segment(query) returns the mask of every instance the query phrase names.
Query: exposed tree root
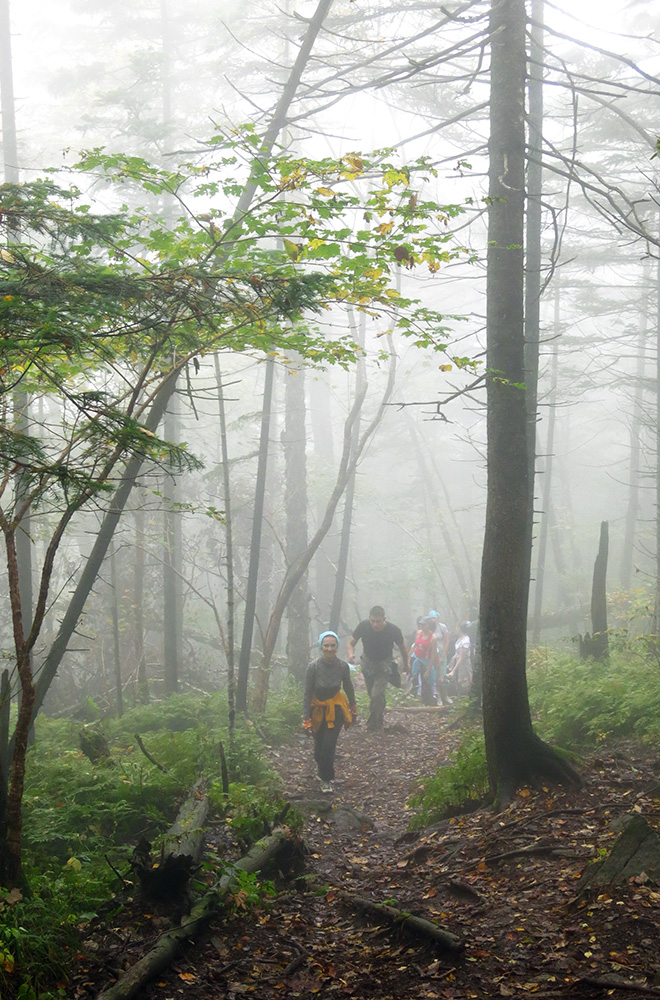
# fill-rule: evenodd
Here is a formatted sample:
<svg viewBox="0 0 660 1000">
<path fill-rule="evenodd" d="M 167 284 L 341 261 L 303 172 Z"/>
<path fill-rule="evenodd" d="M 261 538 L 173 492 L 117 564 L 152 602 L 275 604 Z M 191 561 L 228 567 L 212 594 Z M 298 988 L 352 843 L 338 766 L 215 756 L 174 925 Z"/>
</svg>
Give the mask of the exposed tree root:
<svg viewBox="0 0 660 1000">
<path fill-rule="evenodd" d="M 540 739 L 536 734 L 532 734 L 531 739 L 518 749 L 518 758 L 510 773 L 501 776 L 495 807 L 497 811 L 502 811 L 510 805 L 518 788 L 527 783 L 535 786 L 544 781 L 561 785 L 582 786 L 582 778 L 561 753 Z"/>
</svg>

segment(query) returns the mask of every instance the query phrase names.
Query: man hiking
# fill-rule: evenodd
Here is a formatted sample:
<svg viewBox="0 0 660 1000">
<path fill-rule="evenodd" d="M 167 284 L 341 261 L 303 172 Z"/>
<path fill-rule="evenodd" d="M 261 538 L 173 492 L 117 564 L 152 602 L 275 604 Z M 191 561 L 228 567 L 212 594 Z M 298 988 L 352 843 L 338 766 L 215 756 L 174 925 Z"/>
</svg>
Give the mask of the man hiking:
<svg viewBox="0 0 660 1000">
<path fill-rule="evenodd" d="M 370 712 L 367 722 L 367 728 L 371 733 L 382 729 L 386 704 L 385 692 L 388 681 L 400 688 L 401 680 L 396 663 L 393 657 L 393 648 L 396 643 L 401 653 L 405 673 L 409 673 L 409 662 L 408 649 L 400 628 L 392 623 L 387 622 L 384 609 L 380 606 L 373 606 L 369 613 L 369 618 L 361 621 L 351 635 L 347 645 L 347 657 L 349 663 L 355 663 L 355 644 L 361 640 L 363 645 L 363 653 L 360 662 L 370 700 Z"/>
</svg>

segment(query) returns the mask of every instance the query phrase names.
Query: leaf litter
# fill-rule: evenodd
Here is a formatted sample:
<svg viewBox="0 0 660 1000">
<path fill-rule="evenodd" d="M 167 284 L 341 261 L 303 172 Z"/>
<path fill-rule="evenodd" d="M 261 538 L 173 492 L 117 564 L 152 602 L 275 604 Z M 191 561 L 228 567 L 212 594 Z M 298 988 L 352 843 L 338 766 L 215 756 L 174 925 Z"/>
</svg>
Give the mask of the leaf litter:
<svg viewBox="0 0 660 1000">
<path fill-rule="evenodd" d="M 642 878 L 582 897 L 577 886 L 586 867 L 609 853 L 625 816 L 639 811 L 656 830 L 660 811 L 659 754 L 631 741 L 584 757 L 580 769 L 585 782 L 583 789 L 523 788 L 507 811 L 496 815 L 486 807 L 414 833 L 407 830 L 411 813 L 406 803 L 421 779 L 446 762 L 461 740 L 450 716 L 428 713 L 402 715 L 391 709 L 383 733 L 368 734 L 362 723 L 340 736 L 335 793 L 329 798 L 319 792 L 309 737 L 302 734 L 292 746 L 267 751 L 289 801 L 306 814 L 304 870 L 273 874 L 278 896 L 244 914 L 220 914 L 172 966 L 141 994 L 145 1000 L 172 1000 L 186 995 L 197 1000 L 225 997 L 293 998 L 318 995 L 377 1000 L 430 998 L 460 1000 L 528 995 L 551 998 L 660 995 L 660 887 Z M 107 985 L 113 968 L 135 961 L 153 931 L 137 909 L 128 907 L 114 917 L 115 928 L 97 931 L 94 951 L 72 996 L 88 998 Z M 466 941 L 463 953 L 446 953 L 397 926 L 382 926 L 346 906 L 344 893 L 368 898 L 433 922 Z M 371 822 L 357 821 L 350 830 L 334 821 L 342 809 Z"/>
</svg>

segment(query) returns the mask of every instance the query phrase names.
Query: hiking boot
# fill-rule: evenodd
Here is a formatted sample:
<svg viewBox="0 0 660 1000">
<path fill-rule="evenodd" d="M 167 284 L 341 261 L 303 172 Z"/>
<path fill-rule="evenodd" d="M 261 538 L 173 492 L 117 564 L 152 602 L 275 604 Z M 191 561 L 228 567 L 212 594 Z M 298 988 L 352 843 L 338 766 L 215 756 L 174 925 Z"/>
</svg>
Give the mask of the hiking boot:
<svg viewBox="0 0 660 1000">
<path fill-rule="evenodd" d="M 333 793 L 333 787 L 332 782 L 328 781 L 320 781 L 320 791 L 323 793 Z"/>
</svg>

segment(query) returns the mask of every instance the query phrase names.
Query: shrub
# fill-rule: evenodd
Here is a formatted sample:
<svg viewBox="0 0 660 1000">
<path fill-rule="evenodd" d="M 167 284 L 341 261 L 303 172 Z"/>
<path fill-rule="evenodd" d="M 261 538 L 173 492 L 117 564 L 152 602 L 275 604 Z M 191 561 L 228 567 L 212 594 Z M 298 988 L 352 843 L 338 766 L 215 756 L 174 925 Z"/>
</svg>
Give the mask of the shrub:
<svg viewBox="0 0 660 1000">
<path fill-rule="evenodd" d="M 562 746 L 577 747 L 593 745 L 613 737 L 635 736 L 656 741 L 660 738 L 660 693 L 657 668 L 647 660 L 633 654 L 628 650 L 613 650 L 608 661 L 580 660 L 566 653 L 546 649 L 531 651 L 528 671 L 530 702 L 540 736 Z"/>
<path fill-rule="evenodd" d="M 409 799 L 409 806 L 417 811 L 410 820 L 409 828 L 413 830 L 425 827 L 464 810 L 466 806 L 482 801 L 489 791 L 489 783 L 484 740 L 480 731 L 466 736 L 457 751 L 450 756 L 453 763 L 437 769 L 434 775 L 420 783 L 420 790 Z"/>
</svg>

